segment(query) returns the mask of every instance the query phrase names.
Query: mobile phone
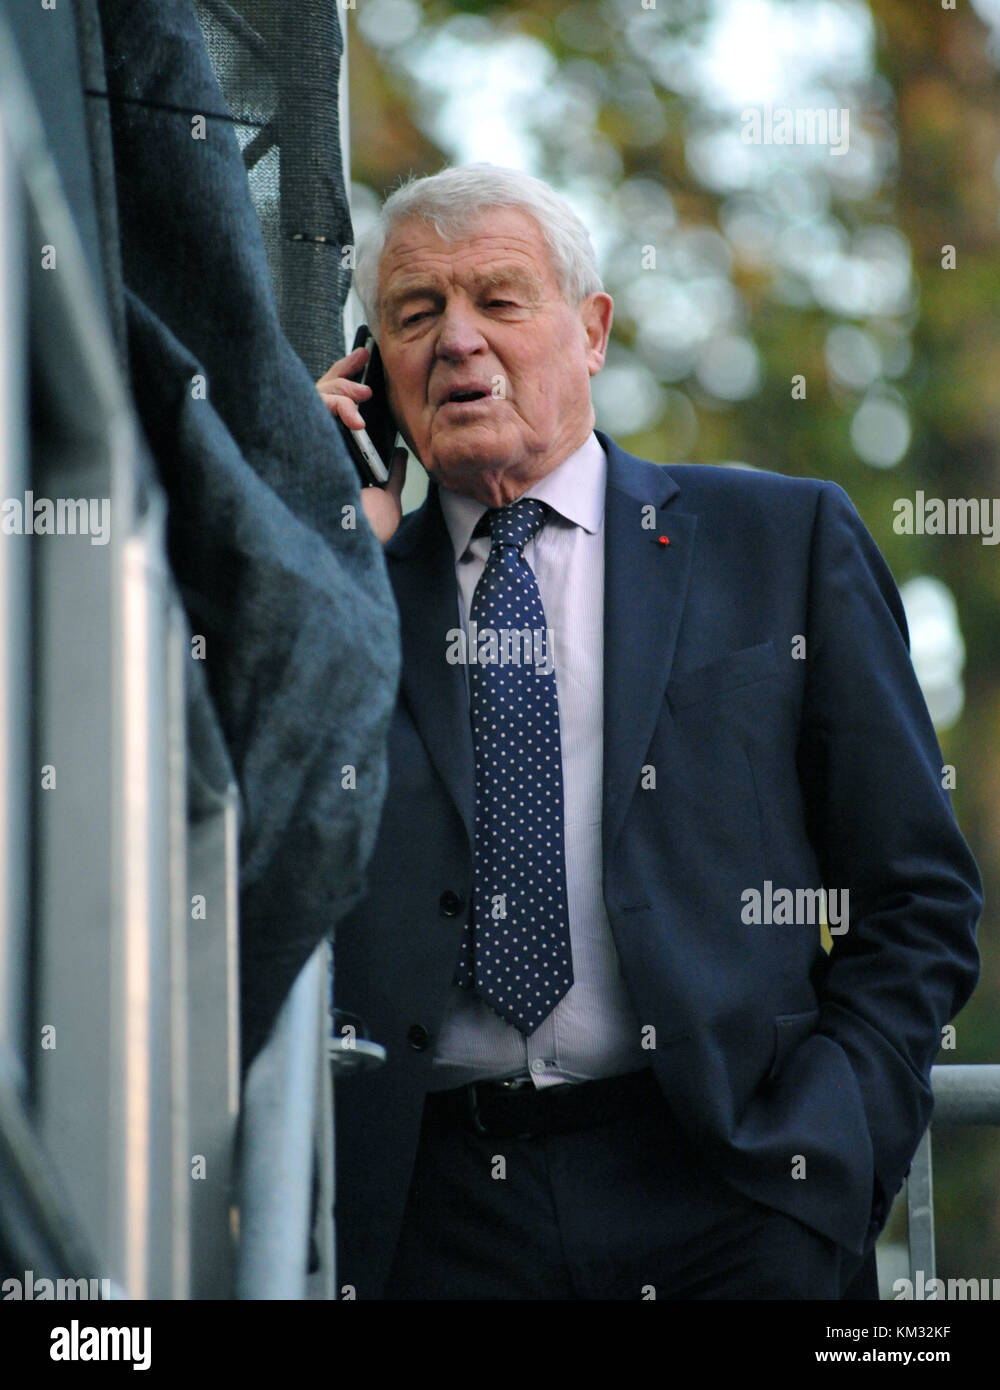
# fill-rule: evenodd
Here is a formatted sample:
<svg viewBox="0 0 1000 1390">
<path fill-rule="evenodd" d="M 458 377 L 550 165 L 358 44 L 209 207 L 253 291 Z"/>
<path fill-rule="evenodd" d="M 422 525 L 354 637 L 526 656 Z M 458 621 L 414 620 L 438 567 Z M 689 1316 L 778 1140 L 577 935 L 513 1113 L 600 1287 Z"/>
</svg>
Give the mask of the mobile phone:
<svg viewBox="0 0 1000 1390">
<path fill-rule="evenodd" d="M 363 324 L 357 330 L 352 348 L 365 347 L 370 356 L 358 380 L 370 387 L 373 393 L 368 400 L 357 404 L 366 427 L 361 430 L 350 429 L 340 422 L 349 450 L 357 468 L 363 485 L 383 485 L 389 480 L 389 468 L 397 434 L 397 427 L 389 408 L 388 395 L 382 363 L 377 344 L 367 325 Z"/>
</svg>

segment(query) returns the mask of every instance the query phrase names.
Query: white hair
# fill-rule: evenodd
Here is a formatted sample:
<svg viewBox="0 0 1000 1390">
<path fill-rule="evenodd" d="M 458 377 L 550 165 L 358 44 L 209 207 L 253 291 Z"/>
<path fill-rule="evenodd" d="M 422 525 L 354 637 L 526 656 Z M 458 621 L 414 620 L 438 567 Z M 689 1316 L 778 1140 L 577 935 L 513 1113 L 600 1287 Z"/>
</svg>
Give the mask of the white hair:
<svg viewBox="0 0 1000 1390">
<path fill-rule="evenodd" d="M 588 231 L 566 202 L 542 181 L 519 171 L 482 162 L 447 168 L 434 175 L 411 179 L 392 193 L 385 202 L 376 223 L 357 241 L 354 283 L 370 325 L 378 326 L 378 264 L 387 239 L 399 224 L 408 219 L 420 219 L 433 224 L 439 235 L 450 243 L 467 237 L 474 222 L 484 213 L 495 208 L 517 208 L 534 218 L 549 249 L 552 267 L 566 301 L 574 305 L 603 288 Z"/>
</svg>

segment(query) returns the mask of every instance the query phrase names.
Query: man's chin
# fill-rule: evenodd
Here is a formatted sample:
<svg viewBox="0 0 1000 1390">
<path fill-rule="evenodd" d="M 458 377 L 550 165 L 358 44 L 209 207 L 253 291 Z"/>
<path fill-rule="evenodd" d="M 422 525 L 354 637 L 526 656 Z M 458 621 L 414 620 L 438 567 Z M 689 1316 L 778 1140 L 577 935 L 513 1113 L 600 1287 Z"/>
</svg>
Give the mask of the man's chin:
<svg viewBox="0 0 1000 1390">
<path fill-rule="evenodd" d="M 426 465 L 428 472 L 442 485 L 454 491 L 463 491 L 461 484 L 463 480 L 482 479 L 487 475 L 504 473 L 522 461 L 521 453 L 510 448 L 505 449 L 496 438 L 484 438 L 481 442 L 470 439 L 434 448 Z"/>
</svg>

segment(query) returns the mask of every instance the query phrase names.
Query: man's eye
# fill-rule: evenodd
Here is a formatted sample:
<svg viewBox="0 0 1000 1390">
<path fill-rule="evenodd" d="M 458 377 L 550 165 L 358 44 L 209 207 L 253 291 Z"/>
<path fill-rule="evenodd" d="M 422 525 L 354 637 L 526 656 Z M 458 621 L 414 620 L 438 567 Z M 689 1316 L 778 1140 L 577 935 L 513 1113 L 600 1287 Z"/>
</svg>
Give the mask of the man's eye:
<svg viewBox="0 0 1000 1390">
<path fill-rule="evenodd" d="M 425 317 L 429 314 L 430 310 L 425 310 L 406 315 L 402 320 L 402 326 L 407 327 Z"/>
</svg>

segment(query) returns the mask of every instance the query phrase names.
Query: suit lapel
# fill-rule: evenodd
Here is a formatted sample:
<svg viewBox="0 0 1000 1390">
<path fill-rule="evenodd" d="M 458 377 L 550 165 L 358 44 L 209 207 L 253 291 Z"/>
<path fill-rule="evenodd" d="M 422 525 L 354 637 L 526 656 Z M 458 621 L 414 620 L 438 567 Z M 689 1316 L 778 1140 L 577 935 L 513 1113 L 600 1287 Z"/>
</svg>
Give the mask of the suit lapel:
<svg viewBox="0 0 1000 1390">
<path fill-rule="evenodd" d="M 678 510 L 679 488 L 665 468 L 629 456 L 603 434 L 597 434 L 609 457 L 605 517 L 603 841 L 605 864 L 616 843 L 629 803 L 640 785 L 642 763 L 661 712 L 685 602 L 693 552 L 696 517 Z M 667 536 L 669 545 L 659 544 L 659 536 Z"/>
<path fill-rule="evenodd" d="M 448 633 L 461 627 L 453 548 L 440 507 L 436 486 L 431 482 L 426 501 L 387 546 L 386 557 L 400 615 L 403 660 L 401 686 L 418 731 L 435 766 L 464 821 L 471 845 L 474 825 L 474 757 L 466 682 L 463 665 L 447 663 Z"/>
</svg>

